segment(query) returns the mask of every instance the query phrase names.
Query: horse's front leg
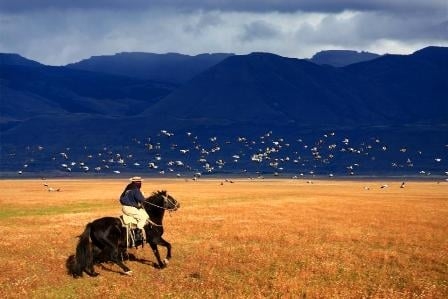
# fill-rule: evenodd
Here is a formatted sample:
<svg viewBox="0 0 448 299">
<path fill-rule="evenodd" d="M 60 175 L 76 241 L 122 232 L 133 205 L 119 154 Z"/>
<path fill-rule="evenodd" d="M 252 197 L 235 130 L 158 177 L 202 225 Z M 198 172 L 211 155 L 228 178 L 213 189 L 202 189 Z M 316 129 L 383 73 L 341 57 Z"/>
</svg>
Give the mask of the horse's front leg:
<svg viewBox="0 0 448 299">
<path fill-rule="evenodd" d="M 161 237 L 159 244 L 160 245 L 166 247 L 167 251 L 166 259 L 168 260 L 171 259 L 172 255 L 171 257 L 171 244 L 167 241 L 162 238 Z"/>
<path fill-rule="evenodd" d="M 150 246 L 152 249 L 155 256 L 157 260 L 158 264 L 157 266 L 161 269 L 166 267 L 166 262 L 161 260 L 159 251 L 157 245 L 157 243 L 150 242 Z"/>
</svg>

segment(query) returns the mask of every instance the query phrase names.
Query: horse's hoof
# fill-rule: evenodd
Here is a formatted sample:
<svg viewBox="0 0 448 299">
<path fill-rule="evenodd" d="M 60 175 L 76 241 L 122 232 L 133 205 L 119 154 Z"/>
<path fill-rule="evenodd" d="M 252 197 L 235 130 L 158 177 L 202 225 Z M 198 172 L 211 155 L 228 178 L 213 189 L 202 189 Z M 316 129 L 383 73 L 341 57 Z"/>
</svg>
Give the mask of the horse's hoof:
<svg viewBox="0 0 448 299">
<path fill-rule="evenodd" d="M 164 265 L 167 266 L 169 264 L 169 260 L 165 258 L 163 261 Z"/>
<path fill-rule="evenodd" d="M 133 274 L 132 270 L 128 270 L 130 271 L 125 271 L 124 274 L 127 275 L 131 276 Z"/>
</svg>

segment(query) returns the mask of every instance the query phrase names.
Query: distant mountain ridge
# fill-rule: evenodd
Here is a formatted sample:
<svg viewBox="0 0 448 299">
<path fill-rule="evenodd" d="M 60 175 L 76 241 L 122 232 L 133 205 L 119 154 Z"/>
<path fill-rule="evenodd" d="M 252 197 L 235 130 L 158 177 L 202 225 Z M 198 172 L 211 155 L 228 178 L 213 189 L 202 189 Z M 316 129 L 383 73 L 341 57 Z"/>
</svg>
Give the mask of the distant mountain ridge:
<svg viewBox="0 0 448 299">
<path fill-rule="evenodd" d="M 203 54 L 192 56 L 175 53 L 160 54 L 136 52 L 124 52 L 113 55 L 94 56 L 76 63 L 68 64 L 67 67 L 73 69 L 93 71 L 137 78 L 147 80 L 165 82 L 173 84 L 182 84 L 189 80 L 206 69 L 220 62 L 233 54 L 220 53 L 208 54 Z"/>
<path fill-rule="evenodd" d="M 196 77 L 186 86 L 181 87 L 153 106 L 149 107 L 145 113 L 167 125 L 179 122 L 210 124 L 237 124 L 241 122 L 254 124 L 285 125 L 320 125 L 324 124 L 349 126 L 365 124 L 389 124 L 431 122 L 448 122 L 448 103 L 446 99 L 448 88 L 448 70 L 445 66 L 448 53 L 447 48 L 428 48 L 409 55 L 389 55 L 372 60 L 339 68 L 331 68 L 314 64 L 305 60 L 286 58 L 272 54 L 262 53 L 230 57 Z M 183 104 L 188 98 L 188 105 Z"/>
<path fill-rule="evenodd" d="M 326 51 L 321 51 L 317 53 L 311 58 L 309 60 L 314 63 L 321 65 L 330 65 L 336 67 L 343 67 L 352 64 L 371 60 L 380 57 L 381 55 L 373 53 L 361 51 L 361 52 L 350 50 L 324 50 Z"/>
<path fill-rule="evenodd" d="M 44 66 L 38 62 L 25 58 L 17 54 L 11 53 L 0 53 L 0 65 L 13 65 L 20 66 Z"/>
<path fill-rule="evenodd" d="M 38 106 L 46 107 L 44 111 L 59 113 L 83 113 L 107 116 L 149 116 L 157 120 L 160 125 L 179 123 L 202 125 L 249 123 L 284 124 L 335 124 L 346 125 L 363 123 L 368 124 L 437 121 L 446 121 L 447 104 L 445 100 L 447 81 L 447 47 L 429 47 L 408 55 L 389 55 L 339 68 L 331 68 L 314 64 L 306 60 L 283 57 L 268 53 L 254 53 L 247 55 L 235 55 L 221 54 L 190 57 L 174 54 L 162 56 L 171 61 L 168 68 L 172 67 L 172 57 L 187 61 L 185 65 L 191 65 L 191 61 L 204 57 L 222 60 L 193 77 L 189 83 L 179 87 L 168 82 L 147 80 L 126 76 L 109 74 L 95 63 L 96 72 L 74 69 L 74 65 L 67 67 L 52 67 L 39 64 L 16 55 L 3 55 L 0 75 L 4 105 L 2 117 L 15 120 L 14 111 L 22 115 L 24 110 L 39 111 Z M 107 60 L 118 57 L 119 62 L 129 54 L 121 54 L 117 56 L 99 58 Z M 27 105 L 26 98 L 30 101 L 28 109 L 22 109 Z M 178 62 L 177 67 L 181 70 L 184 65 Z M 128 55 L 135 60 L 136 53 Z M 20 104 L 12 98 L 21 98 Z M 156 56 L 150 54 L 151 60 Z"/>
</svg>

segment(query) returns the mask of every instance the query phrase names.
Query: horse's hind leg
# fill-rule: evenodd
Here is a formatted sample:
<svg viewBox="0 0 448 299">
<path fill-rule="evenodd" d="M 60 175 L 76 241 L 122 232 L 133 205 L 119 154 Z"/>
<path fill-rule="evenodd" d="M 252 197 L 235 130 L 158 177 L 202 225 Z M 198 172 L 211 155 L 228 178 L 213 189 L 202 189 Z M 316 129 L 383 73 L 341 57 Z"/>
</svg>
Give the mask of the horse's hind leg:
<svg viewBox="0 0 448 299">
<path fill-rule="evenodd" d="M 85 271 L 89 276 L 94 277 L 98 276 L 100 274 L 94 270 L 93 265 L 93 264 L 91 265 L 90 266 L 85 268 Z"/>
<path fill-rule="evenodd" d="M 108 247 L 107 250 L 109 253 L 110 260 L 112 261 L 116 264 L 121 268 L 122 268 L 125 274 L 131 274 L 132 272 L 123 262 L 121 256 L 121 252 L 119 251 L 119 247 Z"/>
<path fill-rule="evenodd" d="M 99 262 L 99 257 L 101 253 L 101 250 L 96 246 L 92 245 L 91 249 L 92 251 L 92 259 L 89 264 L 88 264 L 84 270 L 88 275 L 94 277 L 99 275 L 99 273 L 94 270 L 94 264 L 98 262 Z"/>
<path fill-rule="evenodd" d="M 130 260 L 130 256 L 128 252 L 126 247 L 119 247 L 119 256 L 121 261 Z"/>
</svg>

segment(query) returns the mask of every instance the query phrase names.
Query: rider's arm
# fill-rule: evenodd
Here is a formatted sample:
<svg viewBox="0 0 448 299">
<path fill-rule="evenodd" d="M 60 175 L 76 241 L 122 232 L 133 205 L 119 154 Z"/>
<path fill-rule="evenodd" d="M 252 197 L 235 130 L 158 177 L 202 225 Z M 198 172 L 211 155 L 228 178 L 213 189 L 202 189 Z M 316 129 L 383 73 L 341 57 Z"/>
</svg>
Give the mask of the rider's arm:
<svg viewBox="0 0 448 299">
<path fill-rule="evenodd" d="M 142 193 L 139 189 L 136 189 L 134 194 L 135 198 L 139 203 L 144 204 L 142 203 L 146 200 L 145 199 Z"/>
</svg>

